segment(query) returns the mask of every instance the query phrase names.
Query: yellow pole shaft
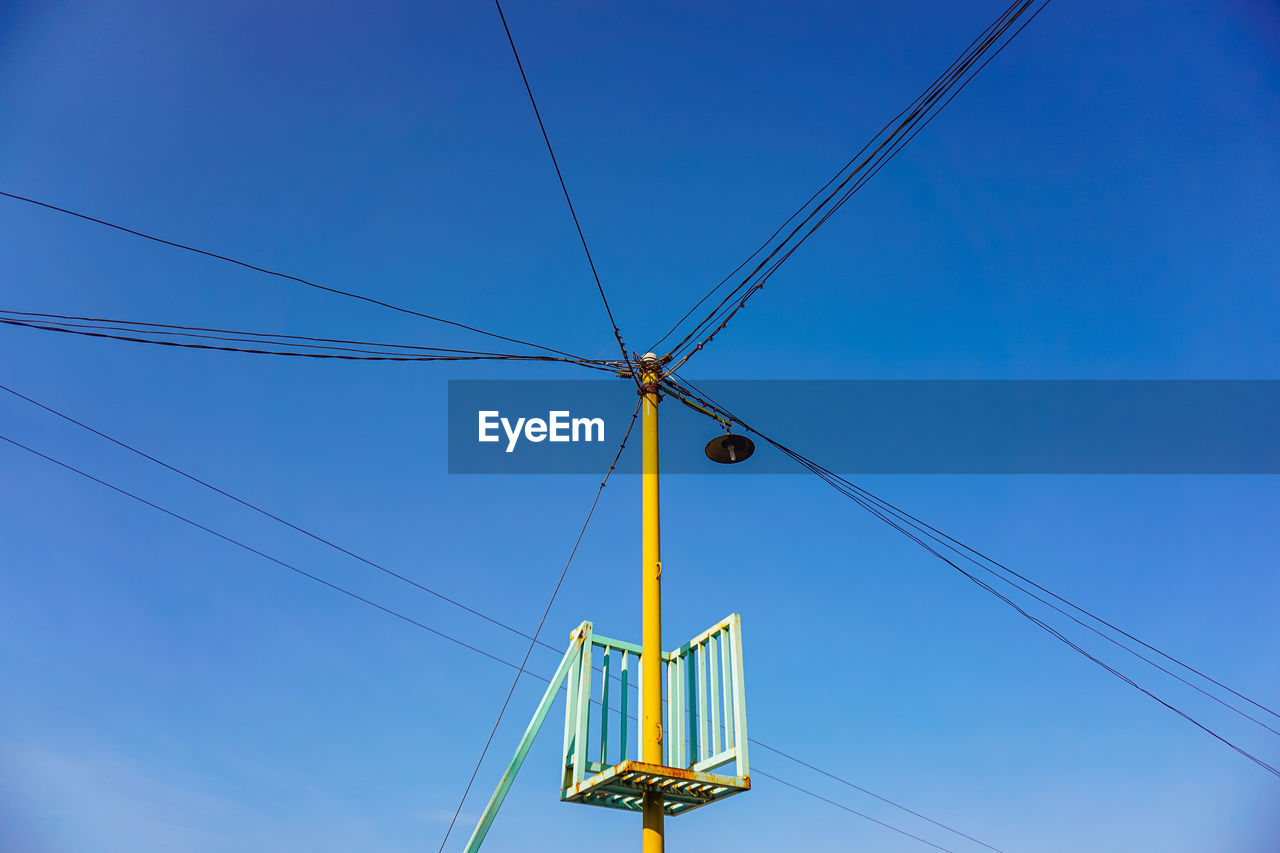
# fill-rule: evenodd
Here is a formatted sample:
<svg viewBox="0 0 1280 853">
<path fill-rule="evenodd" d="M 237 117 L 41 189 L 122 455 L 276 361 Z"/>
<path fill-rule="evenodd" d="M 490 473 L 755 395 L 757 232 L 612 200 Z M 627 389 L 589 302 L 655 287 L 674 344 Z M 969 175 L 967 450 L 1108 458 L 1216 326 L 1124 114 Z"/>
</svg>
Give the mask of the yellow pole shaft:
<svg viewBox="0 0 1280 853">
<path fill-rule="evenodd" d="M 641 760 L 647 763 L 663 765 L 662 730 L 662 671 L 659 478 L 658 394 L 655 389 L 644 394 L 642 408 L 642 693 Z M 661 853 L 664 849 L 664 817 L 661 794 L 646 793 L 643 805 L 643 853 Z M 649 363 L 642 381 L 646 384 L 657 381 L 656 364 Z"/>
</svg>

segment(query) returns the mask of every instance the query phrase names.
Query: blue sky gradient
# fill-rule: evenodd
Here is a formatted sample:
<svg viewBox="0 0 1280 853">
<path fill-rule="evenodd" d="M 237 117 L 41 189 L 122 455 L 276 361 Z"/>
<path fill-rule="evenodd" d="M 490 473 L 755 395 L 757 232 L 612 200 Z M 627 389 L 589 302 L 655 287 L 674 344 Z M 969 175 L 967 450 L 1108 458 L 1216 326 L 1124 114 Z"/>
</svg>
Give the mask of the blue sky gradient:
<svg viewBox="0 0 1280 853">
<path fill-rule="evenodd" d="M 1268 2 L 1057 1 L 795 256 L 685 373 L 704 379 L 1276 379 L 1280 338 L 1280 13 Z M 81 2 L 9 2 L 0 16 L 0 187 L 444 317 L 604 359 L 617 352 L 495 10 L 483 3 Z M 509 671 L 6 445 L 0 456 L 0 848 L 18 851 L 409 851 L 436 847 L 512 678 Z M 1068 650 L 810 476 L 670 477 L 663 491 L 667 637 L 689 637 L 731 611 L 743 613 L 752 735 L 1009 851 L 1274 851 L 1280 842 L 1277 780 Z M 645 348 L 931 80 L 1003 7 L 976 3 L 512 3 L 505 10 L 619 323 L 633 348 Z M 6 328 L 0 332 L 0 381 L 523 630 L 532 630 L 599 482 L 593 477 L 463 477 L 446 475 L 445 391 L 448 378 L 580 378 L 571 366 L 317 362 L 160 348 Z M 860 478 L 873 491 L 1272 707 L 1280 705 L 1275 477 L 894 477 Z M 471 348 L 485 340 L 0 198 L 0 308 Z M 2 393 L 0 432 L 510 660 L 524 653 L 520 639 L 417 592 Z M 751 793 L 670 823 L 670 848 L 914 851 L 925 846 L 762 778 Z M 584 618 L 610 637 L 638 637 L 638 479 L 611 481 L 547 625 L 554 645 Z M 492 850 L 553 851 L 638 842 L 639 818 L 558 804 L 555 712 L 491 834 Z M 958 851 L 981 849 L 759 749 L 752 765 Z M 1274 764 L 1280 757 L 1274 737 L 1127 660 L 1121 667 Z M 542 690 L 524 679 L 463 814 L 474 821 Z M 768 401 L 722 400 L 768 432 Z M 556 656 L 535 650 L 535 669 L 549 675 Z M 709 429 L 663 441 L 705 443 Z M 820 441 L 796 447 L 821 461 Z"/>
</svg>

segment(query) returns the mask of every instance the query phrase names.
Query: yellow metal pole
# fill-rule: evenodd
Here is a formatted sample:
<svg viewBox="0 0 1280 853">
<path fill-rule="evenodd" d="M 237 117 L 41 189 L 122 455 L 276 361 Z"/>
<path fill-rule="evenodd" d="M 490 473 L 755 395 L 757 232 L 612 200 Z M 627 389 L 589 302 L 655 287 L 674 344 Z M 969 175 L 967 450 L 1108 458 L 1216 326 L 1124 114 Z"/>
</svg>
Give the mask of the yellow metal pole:
<svg viewBox="0 0 1280 853">
<path fill-rule="evenodd" d="M 641 360 L 644 391 L 642 409 L 642 694 L 641 760 L 646 763 L 663 765 L 662 732 L 662 668 L 660 550 L 658 395 L 656 387 L 660 365 L 655 354 L 647 353 Z M 645 793 L 643 807 L 643 853 L 662 853 L 664 849 L 664 816 L 661 794 Z"/>
</svg>

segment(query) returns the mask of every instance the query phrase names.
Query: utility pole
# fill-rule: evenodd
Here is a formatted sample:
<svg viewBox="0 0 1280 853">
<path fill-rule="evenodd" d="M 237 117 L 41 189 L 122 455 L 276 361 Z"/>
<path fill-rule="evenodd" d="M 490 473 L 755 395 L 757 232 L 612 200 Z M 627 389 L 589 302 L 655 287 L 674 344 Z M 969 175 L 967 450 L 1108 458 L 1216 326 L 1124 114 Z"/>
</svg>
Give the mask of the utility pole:
<svg viewBox="0 0 1280 853">
<path fill-rule="evenodd" d="M 664 817 L 682 814 L 751 789 L 740 615 L 732 613 L 671 652 L 662 652 L 658 409 L 662 361 L 651 352 L 639 359 L 642 445 L 642 636 L 640 645 L 595 634 L 592 621 L 583 622 L 571 633 L 570 644 L 502 778 L 476 826 L 464 853 L 477 853 L 563 684 L 568 686 L 560 790 L 561 801 L 643 812 L 642 853 L 665 853 Z M 729 434 L 711 439 L 704 452 L 711 461 L 722 464 L 740 463 L 751 455 L 755 447 L 747 436 Z M 628 655 L 640 656 L 640 731 L 635 741 L 628 738 Z M 591 743 L 593 708 L 593 649 L 603 652 L 598 737 Z M 616 753 L 608 734 L 610 716 L 617 716 L 619 739 Z M 620 708 L 610 701 L 610 680 L 621 681 Z M 707 411 L 669 387 L 667 395 L 708 415 Z M 620 657 L 621 675 L 613 674 L 612 666 Z M 668 708 L 664 733 L 664 685 Z M 630 744 L 638 744 L 640 757 L 634 757 Z"/>
<path fill-rule="evenodd" d="M 657 388 L 660 366 L 658 356 L 647 352 L 641 359 L 642 377 L 642 607 L 641 704 L 642 714 L 641 761 L 656 765 L 664 765 L 662 719 L 663 673 L 662 663 L 659 456 L 658 409 L 660 398 Z M 646 792 L 643 799 L 642 853 L 663 853 L 665 844 L 663 798 L 660 793 Z"/>
</svg>

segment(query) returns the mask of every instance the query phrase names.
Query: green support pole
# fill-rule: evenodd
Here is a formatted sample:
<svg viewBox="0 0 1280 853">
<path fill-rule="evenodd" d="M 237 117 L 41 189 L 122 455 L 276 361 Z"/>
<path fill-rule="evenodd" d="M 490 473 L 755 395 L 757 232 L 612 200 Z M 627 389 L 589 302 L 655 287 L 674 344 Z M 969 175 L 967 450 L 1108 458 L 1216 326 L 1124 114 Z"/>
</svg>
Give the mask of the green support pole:
<svg viewBox="0 0 1280 853">
<path fill-rule="evenodd" d="M 573 632 L 570 646 L 549 684 L 539 705 L 522 738 L 512 759 L 497 788 L 491 797 L 463 852 L 474 853 L 479 850 L 533 743 L 568 672 L 575 655 L 580 653 L 584 638 L 590 629 L 589 623 L 585 623 Z M 585 750 L 586 744 L 577 744 L 576 748 Z"/>
</svg>

